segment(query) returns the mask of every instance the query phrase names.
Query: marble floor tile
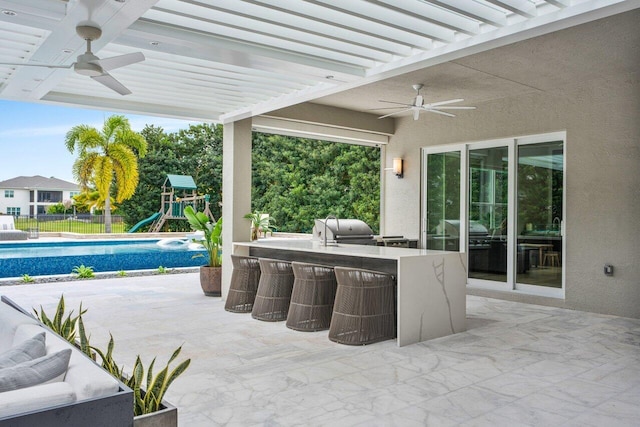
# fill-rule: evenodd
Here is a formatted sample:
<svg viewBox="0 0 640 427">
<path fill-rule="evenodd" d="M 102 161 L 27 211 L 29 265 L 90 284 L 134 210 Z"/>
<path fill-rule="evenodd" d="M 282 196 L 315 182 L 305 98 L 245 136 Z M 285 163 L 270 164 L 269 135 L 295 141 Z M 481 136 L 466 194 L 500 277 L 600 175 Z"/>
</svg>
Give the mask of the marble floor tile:
<svg viewBox="0 0 640 427">
<path fill-rule="evenodd" d="M 640 320 L 616 317 L 472 296 L 467 297 L 468 332 L 400 348 L 391 340 L 366 346 L 347 346 L 328 341 L 327 331 L 306 333 L 289 330 L 283 322 L 259 322 L 248 314 L 226 313 L 222 299 L 203 296 L 197 274 L 189 273 L 178 276 L 152 276 L 55 283 L 43 285 L 0 286 L 0 294 L 8 296 L 26 309 L 41 306 L 50 313 L 63 293 L 68 307 L 77 309 L 81 301 L 88 311 L 84 318 L 93 344 L 106 345 L 111 333 L 116 343 L 114 358 L 128 368 L 138 354 L 148 363 L 155 355 L 162 364 L 182 344 L 181 358 L 192 358 L 192 365 L 170 388 L 165 398 L 179 408 L 180 427 L 240 426 L 491 426 L 640 426 Z"/>
<path fill-rule="evenodd" d="M 460 389 L 432 399 L 419 403 L 418 406 L 432 413 L 457 422 L 463 422 L 495 410 L 514 401 L 512 397 L 472 386 Z"/>
</svg>

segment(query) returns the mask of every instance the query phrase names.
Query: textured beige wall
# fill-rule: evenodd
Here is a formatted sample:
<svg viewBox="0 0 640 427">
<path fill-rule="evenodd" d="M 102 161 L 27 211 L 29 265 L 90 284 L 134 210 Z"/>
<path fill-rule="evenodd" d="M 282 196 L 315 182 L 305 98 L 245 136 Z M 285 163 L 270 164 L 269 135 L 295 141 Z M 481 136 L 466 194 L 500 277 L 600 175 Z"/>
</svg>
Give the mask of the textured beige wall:
<svg viewBox="0 0 640 427">
<path fill-rule="evenodd" d="M 405 176 L 403 180 L 389 177 L 385 180 L 384 229 L 386 234 L 400 234 L 417 238 L 419 234 L 421 147 L 544 133 L 566 130 L 566 253 L 563 258 L 566 270 L 566 294 L 564 307 L 640 318 L 640 95 L 639 72 L 620 72 L 615 79 L 604 77 L 574 82 L 552 91 L 532 90 L 515 96 L 477 105 L 478 110 L 460 113 L 456 118 L 441 117 L 434 114 L 423 114 L 418 122 L 408 117 L 396 120 L 396 132 L 386 150 L 386 162 L 389 166 L 393 157 L 402 156 L 405 160 Z M 603 276 L 604 263 L 612 263 L 616 269 L 613 277 Z M 545 303 L 544 299 L 513 295 L 508 297 L 536 303 Z M 500 293 L 490 292 L 492 296 L 501 297 Z"/>
</svg>

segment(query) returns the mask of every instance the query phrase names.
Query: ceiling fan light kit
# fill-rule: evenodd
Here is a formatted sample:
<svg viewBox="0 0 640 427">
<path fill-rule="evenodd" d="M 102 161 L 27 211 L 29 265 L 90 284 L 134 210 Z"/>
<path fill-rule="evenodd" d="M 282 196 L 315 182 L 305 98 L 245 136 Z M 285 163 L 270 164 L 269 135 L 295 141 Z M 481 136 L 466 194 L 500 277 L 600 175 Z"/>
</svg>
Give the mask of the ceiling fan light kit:
<svg viewBox="0 0 640 427">
<path fill-rule="evenodd" d="M 144 55 L 140 52 L 126 54 L 108 58 L 102 59 L 93 54 L 91 47 L 91 43 L 101 37 L 102 31 L 99 27 L 88 25 L 80 25 L 76 27 L 76 32 L 80 37 L 86 41 L 87 48 L 85 53 L 79 55 L 76 62 L 67 66 L 63 65 L 56 65 L 21 63 L 5 63 L 1 65 L 41 67 L 52 68 L 63 68 L 67 69 L 73 67 L 74 71 L 81 75 L 89 77 L 121 95 L 127 95 L 133 93 L 108 73 L 108 71 L 146 60 Z"/>
<path fill-rule="evenodd" d="M 379 102 L 394 104 L 398 105 L 395 107 L 388 107 L 373 109 L 375 110 L 396 109 L 400 109 L 377 118 L 381 119 L 411 111 L 414 120 L 418 120 L 421 112 L 429 112 L 451 117 L 455 117 L 455 115 L 451 113 L 441 110 L 472 110 L 476 108 L 472 106 L 451 106 L 448 104 L 456 103 L 465 101 L 462 98 L 425 104 L 424 101 L 424 97 L 420 94 L 420 90 L 425 86 L 422 84 L 415 84 L 411 86 L 417 92 L 412 104 L 383 100 Z"/>
</svg>

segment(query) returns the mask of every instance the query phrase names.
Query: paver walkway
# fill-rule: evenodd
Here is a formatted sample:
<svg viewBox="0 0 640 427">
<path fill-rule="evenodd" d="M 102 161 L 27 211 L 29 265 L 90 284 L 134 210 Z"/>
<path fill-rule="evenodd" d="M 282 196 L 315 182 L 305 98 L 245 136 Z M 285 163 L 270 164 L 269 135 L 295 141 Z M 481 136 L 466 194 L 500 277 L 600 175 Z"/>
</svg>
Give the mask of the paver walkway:
<svg viewBox="0 0 640 427">
<path fill-rule="evenodd" d="M 226 313 L 222 299 L 203 296 L 196 273 L 174 275 L 123 278 L 49 284 L 0 287 L 0 292 L 26 308 L 41 306 L 52 312 L 62 292 L 69 308 L 86 307 L 85 321 L 93 343 L 105 346 L 111 331 L 116 343 L 115 354 L 120 363 L 131 365 L 139 352 L 147 365 L 155 355 L 163 365 L 176 347 L 183 344 L 183 356 L 193 358 L 189 370 L 173 384 L 166 398 L 179 408 L 180 427 L 228 426 L 454 426 L 640 426 L 640 320 L 586 313 L 471 296 L 467 298 L 468 332 L 400 348 L 392 341 L 359 347 L 343 346 L 327 340 L 327 332 L 304 333 L 287 329 L 284 322 L 272 323 L 253 320 L 249 314 Z"/>
</svg>

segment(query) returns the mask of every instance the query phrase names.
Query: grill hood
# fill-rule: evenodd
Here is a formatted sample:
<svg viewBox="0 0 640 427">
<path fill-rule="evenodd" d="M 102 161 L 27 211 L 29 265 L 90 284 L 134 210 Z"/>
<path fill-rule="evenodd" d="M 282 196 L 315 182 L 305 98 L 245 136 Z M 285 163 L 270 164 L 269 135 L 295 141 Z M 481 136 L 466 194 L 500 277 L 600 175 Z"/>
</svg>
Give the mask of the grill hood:
<svg viewBox="0 0 640 427">
<path fill-rule="evenodd" d="M 326 226 L 327 240 L 347 243 L 351 240 L 373 239 L 373 231 L 366 223 L 357 219 L 329 219 L 326 222 Z M 324 240 L 325 220 L 323 219 L 316 219 L 313 231 L 313 238 L 317 240 Z"/>
</svg>

